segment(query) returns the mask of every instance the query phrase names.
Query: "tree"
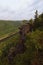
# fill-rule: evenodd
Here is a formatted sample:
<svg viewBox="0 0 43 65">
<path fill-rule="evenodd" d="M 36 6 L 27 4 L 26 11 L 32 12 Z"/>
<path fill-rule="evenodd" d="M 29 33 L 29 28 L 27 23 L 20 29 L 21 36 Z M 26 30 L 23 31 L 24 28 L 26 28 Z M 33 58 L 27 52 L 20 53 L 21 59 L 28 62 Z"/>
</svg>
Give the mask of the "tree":
<svg viewBox="0 0 43 65">
<path fill-rule="evenodd" d="M 22 23 L 24 24 L 28 23 L 28 20 L 23 20 Z"/>
<path fill-rule="evenodd" d="M 38 11 L 36 9 L 35 16 L 35 21 L 37 21 L 38 15 Z"/>
<path fill-rule="evenodd" d="M 30 19 L 29 22 L 31 24 L 33 24 L 33 19 Z"/>
<path fill-rule="evenodd" d="M 43 30 L 43 13 L 39 15 L 39 20 L 40 30 Z"/>
<path fill-rule="evenodd" d="M 36 10 L 35 14 L 34 25 L 34 31 L 38 26 L 38 11 Z"/>
</svg>

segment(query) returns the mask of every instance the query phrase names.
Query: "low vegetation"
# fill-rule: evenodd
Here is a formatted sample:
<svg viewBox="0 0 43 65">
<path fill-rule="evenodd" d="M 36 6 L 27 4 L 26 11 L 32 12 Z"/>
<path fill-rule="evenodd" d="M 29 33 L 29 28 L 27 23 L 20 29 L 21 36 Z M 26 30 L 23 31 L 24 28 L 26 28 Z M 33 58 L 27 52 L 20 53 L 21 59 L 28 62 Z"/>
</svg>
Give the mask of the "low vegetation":
<svg viewBox="0 0 43 65">
<path fill-rule="evenodd" d="M 18 27 L 22 24 L 21 23 L 20 21 L 6 21 L 0 20 L 0 38 L 1 38 L 5 36 L 9 35 L 18 31 Z"/>
<path fill-rule="evenodd" d="M 0 65 L 43 65 L 43 13 L 39 15 L 37 15 L 38 13 L 36 10 L 35 15 L 35 19 L 30 19 L 28 22 L 29 23 L 32 25 L 32 31 L 28 31 L 30 32 L 25 35 L 26 38 L 24 44 L 26 47 L 26 48 L 25 52 L 20 54 L 19 52 L 15 57 L 13 57 L 12 61 L 11 58 L 9 62 L 8 57 L 9 49 L 13 47 L 14 52 L 16 48 L 15 48 L 17 44 L 21 43 L 20 42 L 20 37 L 19 33 L 10 38 L 6 40 L 1 42 L 0 45 Z M 26 25 L 27 21 L 23 20 L 26 21 L 22 23 L 25 23 Z M 12 57 L 11 55 L 10 57 Z M 11 29 L 12 29 L 12 28 L 11 27 Z M 18 43 L 18 42 L 19 42 L 20 43 Z M 20 49 L 20 48 L 19 47 L 19 49 Z M 11 52 L 12 52 L 12 51 L 11 50 Z M 14 55 L 14 54 L 13 53 L 13 55 Z"/>
</svg>

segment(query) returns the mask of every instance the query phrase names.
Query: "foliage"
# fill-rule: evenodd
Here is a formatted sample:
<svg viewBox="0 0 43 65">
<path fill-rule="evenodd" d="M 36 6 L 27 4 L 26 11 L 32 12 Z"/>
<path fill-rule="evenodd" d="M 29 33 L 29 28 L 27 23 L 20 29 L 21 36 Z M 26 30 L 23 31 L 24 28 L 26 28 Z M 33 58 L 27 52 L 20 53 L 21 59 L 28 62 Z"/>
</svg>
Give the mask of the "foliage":
<svg viewBox="0 0 43 65">
<path fill-rule="evenodd" d="M 14 33 L 12 32 L 17 32 L 18 31 L 18 27 L 21 25 L 20 21 L 1 21 L 0 19 L 0 38 L 1 38 L 5 36 L 7 36 L 8 33 L 8 35 Z"/>
<path fill-rule="evenodd" d="M 35 14 L 34 25 L 34 29 L 35 31 L 38 27 L 39 30 L 43 30 L 43 13 L 39 15 L 38 16 L 38 12 L 37 10 Z"/>
<path fill-rule="evenodd" d="M 0 65 L 31 65 L 31 61 L 36 58 L 36 55 L 35 53 L 38 49 L 43 49 L 43 13 L 42 14 L 38 15 L 38 12 L 36 11 L 36 13 L 35 13 L 35 19 L 33 20 L 33 19 L 31 19 L 29 21 L 30 24 L 32 24 L 33 27 L 33 31 L 26 34 L 26 39 L 25 39 L 25 43 L 24 43 L 26 47 L 26 49 L 24 53 L 21 54 L 18 54 L 14 58 L 12 62 L 12 64 L 9 64 L 7 55 L 8 55 L 9 52 L 9 50 L 11 47 L 15 47 L 15 45 L 18 43 L 19 40 L 19 34 L 17 34 L 12 37 L 4 41 L 3 41 L 0 43 Z M 20 26 L 17 24 L 17 28 L 16 27 L 15 23 L 12 24 L 12 23 L 10 25 L 13 25 L 10 28 L 8 24 L 8 29 L 11 28 L 12 30 L 14 30 L 13 26 L 15 25 L 15 28 L 18 29 L 18 26 Z M 23 24 L 28 22 L 25 20 L 23 21 Z M 2 24 L 2 26 L 4 25 L 6 27 L 7 25 L 5 25 L 5 23 L 4 24 Z M 4 30 L 5 28 L 1 30 Z M 7 30 L 8 32 L 7 33 L 10 31 Z M 12 31 L 13 33 L 14 31 Z M 0 27 L 1 27 L 1 24 Z M 1 22 L 2 23 L 2 22 Z M 9 22 L 10 23 L 10 22 Z M 6 28 L 7 29 L 7 28 Z M 10 32 L 11 32 L 11 31 Z"/>
</svg>

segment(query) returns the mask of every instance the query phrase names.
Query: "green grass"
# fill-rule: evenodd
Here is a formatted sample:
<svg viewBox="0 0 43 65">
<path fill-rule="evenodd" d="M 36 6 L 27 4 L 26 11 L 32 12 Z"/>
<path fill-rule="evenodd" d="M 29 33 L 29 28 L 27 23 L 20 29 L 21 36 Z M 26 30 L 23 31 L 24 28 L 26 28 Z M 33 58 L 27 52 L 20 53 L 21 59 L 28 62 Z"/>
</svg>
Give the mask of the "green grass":
<svg viewBox="0 0 43 65">
<path fill-rule="evenodd" d="M 1 42 L 0 45 L 0 56 L 4 53 L 2 52 L 5 48 L 6 50 L 6 46 L 8 50 L 8 46 L 10 49 L 10 46 L 14 46 L 18 43 L 19 39 L 19 34 L 17 34 L 12 37 Z"/>
<path fill-rule="evenodd" d="M 21 24 L 20 21 L 0 21 L 0 38 L 4 36 L 5 36 L 5 35 L 10 33 L 10 34 L 14 32 L 17 32 L 19 29 L 18 28 L 20 25 Z"/>
<path fill-rule="evenodd" d="M 7 57 L 5 57 L 4 55 L 7 54 L 10 48 L 11 48 L 12 46 L 15 47 L 15 45 L 18 43 L 19 40 L 19 34 L 17 34 L 12 37 L 0 43 L 0 65 L 6 65 L 6 64 L 8 65 L 8 61 L 6 61 L 7 60 Z M 2 57 L 3 59 L 1 60 Z M 3 60 L 3 61 L 2 61 Z"/>
</svg>

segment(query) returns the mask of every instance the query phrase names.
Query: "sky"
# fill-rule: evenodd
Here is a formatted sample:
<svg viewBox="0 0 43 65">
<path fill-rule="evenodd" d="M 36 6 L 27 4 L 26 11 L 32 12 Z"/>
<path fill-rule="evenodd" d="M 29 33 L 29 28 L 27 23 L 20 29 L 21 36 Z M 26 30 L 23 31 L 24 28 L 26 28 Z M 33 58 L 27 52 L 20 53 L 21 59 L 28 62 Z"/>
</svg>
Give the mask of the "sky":
<svg viewBox="0 0 43 65">
<path fill-rule="evenodd" d="M 22 20 L 29 19 L 34 17 L 34 13 L 37 9 L 39 14 L 43 12 L 43 0 L 0 0 L 0 19 L 5 20 Z"/>
</svg>

